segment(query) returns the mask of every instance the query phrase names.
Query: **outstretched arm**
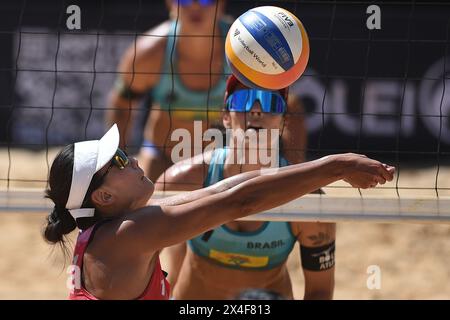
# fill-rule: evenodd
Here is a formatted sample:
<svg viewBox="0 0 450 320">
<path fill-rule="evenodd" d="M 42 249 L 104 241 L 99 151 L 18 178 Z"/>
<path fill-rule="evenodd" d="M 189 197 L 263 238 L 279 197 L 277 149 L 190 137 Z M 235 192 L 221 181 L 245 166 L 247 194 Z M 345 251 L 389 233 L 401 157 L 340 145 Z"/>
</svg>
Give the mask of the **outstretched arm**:
<svg viewBox="0 0 450 320">
<path fill-rule="evenodd" d="M 183 204 L 170 206 L 151 206 L 142 208 L 124 217 L 116 234 L 117 238 L 129 251 L 131 247 L 139 252 L 153 252 L 174 244 L 179 243 L 226 222 L 279 206 L 320 188 L 340 179 L 344 179 L 356 187 L 364 188 L 373 187 L 379 183 L 384 183 L 393 179 L 394 168 L 385 166 L 379 162 L 360 155 L 350 154 L 328 156 L 314 161 L 280 168 L 269 169 L 262 174 L 258 171 L 248 172 L 223 180 L 214 186 L 201 190 L 192 198 L 187 195 Z"/>
<path fill-rule="evenodd" d="M 155 190 L 191 191 L 160 199 L 150 199 L 148 205 L 169 206 L 174 206 L 188 203 L 212 195 L 228 190 L 237 185 L 252 178 L 260 175 L 260 171 L 252 171 L 233 176 L 220 182 L 205 188 L 202 188 L 207 172 L 209 163 L 211 158 L 211 152 L 198 155 L 193 158 L 181 161 L 175 164 L 165 171 L 158 179 L 155 184 Z"/>
</svg>

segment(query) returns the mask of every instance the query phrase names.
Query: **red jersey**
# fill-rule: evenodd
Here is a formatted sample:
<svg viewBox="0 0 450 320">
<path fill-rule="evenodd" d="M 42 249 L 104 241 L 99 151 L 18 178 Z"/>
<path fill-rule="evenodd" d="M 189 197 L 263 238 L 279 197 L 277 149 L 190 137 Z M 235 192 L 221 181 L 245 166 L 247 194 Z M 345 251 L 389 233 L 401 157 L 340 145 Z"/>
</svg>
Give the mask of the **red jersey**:
<svg viewBox="0 0 450 320">
<path fill-rule="evenodd" d="M 71 288 L 69 299 L 74 300 L 96 300 L 98 299 L 87 291 L 83 286 L 81 280 L 81 272 L 83 265 L 83 257 L 90 240 L 95 230 L 95 225 L 80 233 L 78 237 L 74 252 L 74 256 L 72 264 L 72 269 L 71 284 Z M 170 286 L 160 265 L 159 255 L 155 263 L 153 273 L 145 290 L 136 300 L 169 300 Z"/>
</svg>

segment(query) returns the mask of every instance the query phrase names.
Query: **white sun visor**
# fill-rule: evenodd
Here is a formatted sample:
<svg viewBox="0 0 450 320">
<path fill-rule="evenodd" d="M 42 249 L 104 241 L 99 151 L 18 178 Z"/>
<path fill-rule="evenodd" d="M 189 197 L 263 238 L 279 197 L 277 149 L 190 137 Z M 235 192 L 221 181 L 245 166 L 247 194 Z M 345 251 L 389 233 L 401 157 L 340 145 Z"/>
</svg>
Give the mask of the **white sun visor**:
<svg viewBox="0 0 450 320">
<path fill-rule="evenodd" d="M 119 145 L 120 138 L 118 128 L 115 123 L 104 136 L 99 140 L 86 141 L 75 143 L 74 148 L 74 161 L 71 186 L 69 196 L 66 207 L 75 219 L 83 217 L 93 217 L 95 210 L 94 208 L 80 208 L 90 184 L 93 176 L 98 171 L 110 161 L 116 152 Z"/>
</svg>

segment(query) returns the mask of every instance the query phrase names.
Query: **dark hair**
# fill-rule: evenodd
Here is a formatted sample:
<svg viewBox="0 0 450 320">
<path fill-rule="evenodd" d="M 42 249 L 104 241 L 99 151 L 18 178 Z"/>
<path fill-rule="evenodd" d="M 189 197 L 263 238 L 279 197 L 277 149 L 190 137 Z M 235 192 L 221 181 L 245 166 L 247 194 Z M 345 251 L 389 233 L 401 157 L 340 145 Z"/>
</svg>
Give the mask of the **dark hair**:
<svg viewBox="0 0 450 320">
<path fill-rule="evenodd" d="M 101 219 L 96 210 L 94 217 L 74 219 L 65 207 L 69 196 L 72 180 L 72 176 L 74 157 L 74 145 L 70 144 L 61 150 L 53 162 L 49 176 L 49 187 L 46 191 L 46 198 L 50 199 L 54 202 L 55 206 L 52 212 L 47 216 L 46 220 L 47 224 L 43 233 L 44 237 L 48 242 L 53 244 L 60 243 L 64 253 L 68 253 L 65 244 L 66 240 L 65 235 L 73 231 L 77 226 L 82 230 L 86 229 Z M 84 201 L 82 207 L 93 207 L 90 198 L 91 193 L 99 186 L 95 179 L 95 174 Z"/>
<path fill-rule="evenodd" d="M 249 288 L 240 292 L 235 298 L 235 300 L 285 300 L 285 298 L 277 292 L 266 289 Z"/>
</svg>

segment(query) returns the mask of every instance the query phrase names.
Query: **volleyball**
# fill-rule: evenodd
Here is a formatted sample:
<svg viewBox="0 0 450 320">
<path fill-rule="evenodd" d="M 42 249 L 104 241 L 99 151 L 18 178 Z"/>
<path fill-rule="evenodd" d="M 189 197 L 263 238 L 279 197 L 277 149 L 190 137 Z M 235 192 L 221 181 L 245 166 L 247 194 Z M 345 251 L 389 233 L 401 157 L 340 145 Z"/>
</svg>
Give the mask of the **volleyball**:
<svg viewBox="0 0 450 320">
<path fill-rule="evenodd" d="M 303 73 L 307 65 L 309 57 L 309 42 L 306 30 L 298 18 L 293 14 L 285 9 L 273 6 L 264 6 L 251 9 L 237 18 L 231 26 L 226 37 L 225 50 L 226 59 L 233 73 L 241 82 L 250 87 L 272 90 L 276 90 L 287 87 L 297 80 Z"/>
</svg>

